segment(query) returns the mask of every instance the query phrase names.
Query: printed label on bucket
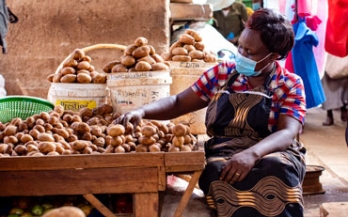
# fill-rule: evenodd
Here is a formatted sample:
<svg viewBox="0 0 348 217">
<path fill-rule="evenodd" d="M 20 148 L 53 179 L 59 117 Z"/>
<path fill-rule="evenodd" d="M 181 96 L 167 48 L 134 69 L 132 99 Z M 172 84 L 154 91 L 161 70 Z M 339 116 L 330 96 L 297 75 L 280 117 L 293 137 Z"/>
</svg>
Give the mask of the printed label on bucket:
<svg viewBox="0 0 348 217">
<path fill-rule="evenodd" d="M 70 110 L 77 111 L 82 108 L 86 107 L 90 109 L 93 109 L 97 107 L 97 102 L 94 100 L 58 100 L 60 99 L 56 100 L 55 105 L 59 105 L 63 106 L 65 110 Z"/>
</svg>

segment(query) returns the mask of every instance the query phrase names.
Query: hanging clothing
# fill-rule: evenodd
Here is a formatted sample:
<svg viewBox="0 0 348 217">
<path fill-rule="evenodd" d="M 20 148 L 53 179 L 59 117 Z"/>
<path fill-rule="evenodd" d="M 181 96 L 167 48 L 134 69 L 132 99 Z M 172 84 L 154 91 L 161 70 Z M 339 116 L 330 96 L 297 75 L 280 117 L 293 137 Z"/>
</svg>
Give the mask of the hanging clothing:
<svg viewBox="0 0 348 217">
<path fill-rule="evenodd" d="M 328 16 L 326 32 L 325 43 L 325 48 L 327 52 L 336 56 L 343 57 L 348 55 L 348 15 L 347 17 L 348 11 L 348 0 L 328 0 Z"/>
<path fill-rule="evenodd" d="M 303 216 L 303 211 L 304 207 L 302 195 L 302 188 L 301 184 L 304 178 L 305 170 L 305 166 L 303 154 L 297 150 L 301 146 L 294 141 L 293 147 L 285 151 L 273 153 L 265 156 L 255 164 L 255 166 L 243 181 L 238 182 L 231 185 L 223 181 L 219 180 L 222 169 L 229 158 L 235 154 L 244 150 L 252 146 L 271 133 L 267 126 L 272 104 L 273 92 L 269 91 L 269 85 L 271 81 L 273 72 L 268 78 L 263 86 L 256 87 L 247 92 L 236 92 L 231 88 L 232 84 L 238 77 L 239 73 L 233 73 L 227 83 L 213 98 L 208 105 L 206 123 L 208 135 L 214 136 L 205 143 L 205 150 L 207 161 L 207 165 L 200 178 L 199 185 L 205 194 L 207 199 L 208 204 L 211 208 L 216 209 L 217 214 L 222 217 L 275 216 Z"/>
<path fill-rule="evenodd" d="M 306 101 L 307 109 L 317 106 L 321 104 L 326 100 L 324 92 L 319 75 L 313 51 L 313 46 L 318 46 L 318 39 L 316 35 L 312 30 L 307 27 L 304 19 L 300 19 L 298 22 L 293 25 L 294 30 L 295 34 L 295 44 L 292 50 L 292 55 L 294 70 L 295 73 L 301 77 L 304 83 L 306 97 Z"/>
<path fill-rule="evenodd" d="M 6 53 L 6 49 L 7 47 L 5 39 L 8 30 L 8 26 L 9 20 L 8 21 L 9 16 L 8 11 L 6 4 L 6 1 L 4 0 L 0 0 L 0 46 L 2 46 L 2 52 L 5 53 Z"/>
</svg>

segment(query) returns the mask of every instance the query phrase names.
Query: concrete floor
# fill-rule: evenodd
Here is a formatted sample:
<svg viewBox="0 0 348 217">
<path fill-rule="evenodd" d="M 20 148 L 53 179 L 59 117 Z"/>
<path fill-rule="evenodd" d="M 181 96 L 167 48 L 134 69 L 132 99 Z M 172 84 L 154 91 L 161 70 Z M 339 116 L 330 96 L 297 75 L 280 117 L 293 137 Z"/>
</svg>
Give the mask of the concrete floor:
<svg viewBox="0 0 348 217">
<path fill-rule="evenodd" d="M 304 197 L 306 210 L 304 215 L 307 217 L 320 217 L 319 207 L 322 203 L 333 202 L 348 202 L 348 148 L 345 141 L 345 131 L 347 123 L 341 121 L 339 111 L 334 111 L 335 124 L 331 126 L 323 126 L 322 123 L 325 119 L 326 115 L 325 111 L 319 108 L 315 108 L 308 111 L 305 124 L 304 133 L 300 135 L 300 140 L 303 142 L 307 149 L 306 160 L 307 158 L 307 164 L 318 165 L 323 166 L 325 169 L 320 177 L 320 181 L 325 191 L 325 194 L 309 195 Z"/>
<path fill-rule="evenodd" d="M 334 111 L 335 124 L 331 126 L 323 126 L 322 123 L 325 120 L 326 112 L 320 108 L 309 109 L 306 118 L 306 122 L 303 134 L 300 135 L 300 139 L 304 144 L 307 149 L 306 159 L 308 165 L 318 165 L 324 167 L 325 169 L 319 179 L 325 192 L 320 194 L 304 195 L 305 205 L 305 217 L 321 217 L 319 208 L 322 203 L 335 202 L 348 202 L 348 174 L 347 170 L 348 160 L 348 149 L 344 138 L 345 133 L 346 123 L 341 121 L 339 111 Z M 176 181 L 174 185 L 169 187 L 162 196 L 162 200 L 161 217 L 165 217 L 172 216 L 185 188 L 185 182 L 183 181 Z M 211 217 L 209 210 L 205 205 L 203 194 L 199 189 L 196 188 L 183 214 L 183 217 Z"/>
</svg>

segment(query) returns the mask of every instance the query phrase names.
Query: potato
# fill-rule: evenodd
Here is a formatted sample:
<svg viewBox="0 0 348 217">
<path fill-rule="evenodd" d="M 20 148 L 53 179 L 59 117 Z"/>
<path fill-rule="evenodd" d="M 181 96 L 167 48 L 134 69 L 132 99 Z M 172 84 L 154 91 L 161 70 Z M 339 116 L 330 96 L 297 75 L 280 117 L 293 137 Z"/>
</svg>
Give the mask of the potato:
<svg viewBox="0 0 348 217">
<path fill-rule="evenodd" d="M 205 45 L 204 44 L 200 42 L 196 42 L 194 45 L 194 46 L 196 49 L 197 50 L 204 51 L 205 47 Z"/>
<path fill-rule="evenodd" d="M 3 130 L 5 136 L 9 136 L 14 135 L 17 133 L 17 127 L 13 125 L 8 125 L 4 130 L 4 132 Z"/>
<path fill-rule="evenodd" d="M 156 143 L 156 139 L 152 137 L 144 136 L 142 136 L 138 138 L 139 143 L 145 145 L 149 146 L 155 143 Z"/>
<path fill-rule="evenodd" d="M 81 49 L 75 49 L 73 53 L 72 54 L 72 58 L 78 61 L 82 59 L 85 55 L 85 52 Z"/>
<path fill-rule="evenodd" d="M 155 127 L 146 125 L 147 126 L 143 126 L 141 129 L 141 133 L 145 136 L 149 137 L 153 136 L 156 132 L 156 128 Z"/>
<path fill-rule="evenodd" d="M 136 48 L 132 53 L 132 56 L 137 59 L 142 57 L 150 55 L 150 48 L 147 46 L 144 46 Z"/>
<path fill-rule="evenodd" d="M 182 47 L 188 51 L 188 53 L 194 50 L 196 50 L 196 48 L 192 45 L 184 45 L 184 47 Z"/>
<path fill-rule="evenodd" d="M 72 58 L 67 59 L 63 64 L 63 67 L 71 67 L 75 68 L 77 66 L 78 62 L 78 61 Z"/>
<path fill-rule="evenodd" d="M 127 72 L 128 70 L 128 68 L 122 64 L 120 63 L 121 64 L 117 64 L 114 66 L 113 67 L 111 71 L 111 73 L 123 72 Z"/>
<path fill-rule="evenodd" d="M 146 45 L 144 46 L 148 46 L 150 50 L 150 53 L 148 54 L 152 55 L 156 53 L 156 52 L 155 48 L 151 45 Z"/>
<path fill-rule="evenodd" d="M 55 141 L 52 134 L 46 133 L 39 133 L 37 137 L 37 140 L 42 141 L 53 142 Z"/>
<path fill-rule="evenodd" d="M 50 152 L 49 152 L 45 155 L 50 156 L 59 156 L 60 154 L 58 152 L 54 151 Z"/>
<path fill-rule="evenodd" d="M 204 53 L 201 51 L 198 50 L 194 50 L 190 52 L 189 55 L 191 58 L 192 59 L 203 59 L 204 57 Z"/>
<path fill-rule="evenodd" d="M 195 44 L 195 40 L 194 37 L 193 37 L 190 35 L 185 33 L 180 35 L 179 34 L 178 41 L 184 44 L 192 45 Z"/>
<path fill-rule="evenodd" d="M 177 137 L 185 136 L 187 133 L 187 126 L 183 124 L 179 123 L 180 124 L 176 124 L 173 128 L 173 135 Z"/>
<path fill-rule="evenodd" d="M 76 75 L 74 74 L 68 74 L 66 75 L 65 75 L 60 78 L 60 82 L 63 83 L 72 83 L 76 82 Z"/>
<path fill-rule="evenodd" d="M 52 79 L 52 80 L 53 83 L 57 83 L 62 82 L 60 81 L 62 76 L 59 74 L 54 74 L 53 78 Z"/>
<path fill-rule="evenodd" d="M 62 76 L 69 74 L 75 74 L 76 72 L 76 70 L 72 67 L 66 67 L 62 68 L 59 72 Z"/>
<path fill-rule="evenodd" d="M 126 152 L 124 148 L 122 147 L 124 146 L 118 145 L 120 146 L 116 146 L 114 150 L 114 153 L 125 153 Z"/>
<path fill-rule="evenodd" d="M 40 152 L 46 154 L 48 153 L 56 150 L 56 146 L 54 142 L 50 142 L 46 141 L 47 142 L 40 142 L 38 148 Z"/>
<path fill-rule="evenodd" d="M 34 152 L 38 152 L 39 151 L 38 146 L 39 145 L 30 144 L 29 145 L 25 145 L 27 149 L 27 153 Z"/>
<path fill-rule="evenodd" d="M 3 144 L 5 143 L 1 144 L 0 145 L 0 153 L 4 154 L 7 153 L 7 154 L 11 153 L 12 149 L 10 145 L 8 144 Z"/>
<path fill-rule="evenodd" d="M 160 152 L 161 150 L 161 148 L 159 144 L 155 143 L 155 144 L 150 145 L 148 148 L 150 152 Z"/>
<path fill-rule="evenodd" d="M 73 150 L 80 151 L 86 148 L 89 144 L 89 142 L 87 141 L 81 140 L 78 140 L 71 142 L 70 145 Z"/>
<path fill-rule="evenodd" d="M 143 61 L 147 62 L 151 65 L 156 63 L 156 61 L 150 56 L 145 56 L 143 57 L 138 59 L 137 61 Z"/>
<path fill-rule="evenodd" d="M 173 145 L 172 144 L 168 150 L 168 152 L 180 152 L 180 148 Z"/>
<path fill-rule="evenodd" d="M 185 62 L 189 62 L 191 61 L 191 57 L 190 56 L 182 55 L 176 55 L 172 57 L 173 62 L 174 61 Z"/>
<path fill-rule="evenodd" d="M 135 70 L 138 71 L 149 71 L 153 68 L 152 67 L 148 62 L 143 61 L 139 61 L 135 66 Z"/>
<path fill-rule="evenodd" d="M 91 76 L 85 73 L 79 73 L 76 78 L 78 83 L 91 83 L 92 79 Z"/>
<path fill-rule="evenodd" d="M 122 64 L 127 67 L 132 67 L 136 62 L 136 60 L 133 56 L 129 55 L 125 55 L 121 57 L 121 64 Z"/>
<path fill-rule="evenodd" d="M 150 56 L 157 62 L 164 62 L 164 60 L 162 56 L 158 54 L 156 54 L 156 53 Z"/>
<path fill-rule="evenodd" d="M 117 125 L 110 125 L 107 129 L 107 134 L 113 137 L 120 136 L 120 135 L 124 135 L 125 131 L 125 127 L 124 126 L 120 124 L 115 124 Z"/>
<path fill-rule="evenodd" d="M 140 144 L 136 146 L 136 150 L 134 151 L 139 152 L 148 152 L 148 146 L 141 144 Z"/>
<path fill-rule="evenodd" d="M 178 47 L 174 48 L 171 52 L 172 55 L 188 55 L 188 52 L 185 48 L 181 47 Z"/>
<path fill-rule="evenodd" d="M 112 61 L 111 61 L 107 63 L 103 66 L 103 71 L 106 73 L 111 73 L 112 68 L 116 65 L 122 63 L 118 60 L 114 60 Z"/>
<path fill-rule="evenodd" d="M 82 154 L 92 154 L 93 152 L 93 151 L 91 147 L 86 147 L 86 148 L 82 150 Z"/>
<path fill-rule="evenodd" d="M 106 83 L 107 77 L 106 75 L 98 73 L 99 74 L 97 74 L 93 76 L 92 77 L 92 83 L 101 84 L 102 84 Z"/>
<path fill-rule="evenodd" d="M 148 44 L 148 42 L 147 38 L 143 37 L 139 37 L 135 39 L 134 44 L 135 46 L 140 47 Z"/>
<path fill-rule="evenodd" d="M 35 141 L 34 140 L 32 136 L 28 134 L 24 134 L 20 139 L 20 141 L 24 144 L 31 141 Z"/>
<path fill-rule="evenodd" d="M 90 63 L 92 60 L 90 56 L 88 55 L 86 55 L 82 57 L 80 61 L 86 61 Z"/>
<path fill-rule="evenodd" d="M 53 83 L 53 79 L 55 75 L 56 74 L 49 74 L 46 78 L 48 82 L 49 82 Z"/>
<path fill-rule="evenodd" d="M 82 69 L 89 70 L 90 68 L 90 63 L 87 61 L 82 61 L 78 63 L 77 68 L 78 69 Z"/>
<path fill-rule="evenodd" d="M 173 49 L 177 47 L 183 47 L 185 44 L 180 41 L 178 41 L 174 42 L 170 47 L 169 52 L 171 54 Z"/>
<path fill-rule="evenodd" d="M 170 70 L 169 66 L 162 62 L 159 62 L 152 65 L 152 71 L 168 71 Z"/>
<path fill-rule="evenodd" d="M 3 140 L 3 142 L 7 144 L 11 144 L 15 145 L 19 142 L 18 141 L 17 137 L 12 135 L 13 136 L 5 136 Z"/>
<path fill-rule="evenodd" d="M 177 147 L 181 147 L 180 148 L 183 146 L 184 142 L 184 136 L 174 136 L 172 142 L 173 145 Z"/>
<path fill-rule="evenodd" d="M 217 62 L 217 58 L 216 55 L 206 52 L 205 51 L 204 60 L 206 62 Z"/>
<path fill-rule="evenodd" d="M 27 153 L 27 147 L 23 145 L 20 144 L 14 147 L 14 151 L 19 155 L 26 155 Z"/>
<path fill-rule="evenodd" d="M 169 52 L 163 52 L 161 55 L 161 57 L 164 61 L 168 61 L 172 60 L 172 54 Z"/>
<path fill-rule="evenodd" d="M 192 29 L 187 29 L 186 28 L 185 33 L 191 36 L 195 39 L 195 42 L 201 42 L 202 40 L 202 38 L 199 33 Z"/>
<path fill-rule="evenodd" d="M 99 137 L 93 141 L 93 145 L 94 144 L 99 147 L 104 147 L 105 143 L 105 139 L 103 137 Z"/>
</svg>

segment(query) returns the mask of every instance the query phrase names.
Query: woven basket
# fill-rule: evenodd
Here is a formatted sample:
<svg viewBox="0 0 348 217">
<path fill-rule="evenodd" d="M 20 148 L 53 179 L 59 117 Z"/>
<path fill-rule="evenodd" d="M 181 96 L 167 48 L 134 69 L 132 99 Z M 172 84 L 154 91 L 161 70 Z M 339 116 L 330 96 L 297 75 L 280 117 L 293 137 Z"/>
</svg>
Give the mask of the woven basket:
<svg viewBox="0 0 348 217">
<path fill-rule="evenodd" d="M 8 96 L 0 98 L 0 122 L 5 123 L 10 121 L 13 119 L 18 117 L 24 120 L 25 119 L 30 116 L 41 113 L 42 112 L 46 112 L 50 111 L 54 109 L 54 105 L 48 101 L 41 98 L 26 96 Z"/>
</svg>

